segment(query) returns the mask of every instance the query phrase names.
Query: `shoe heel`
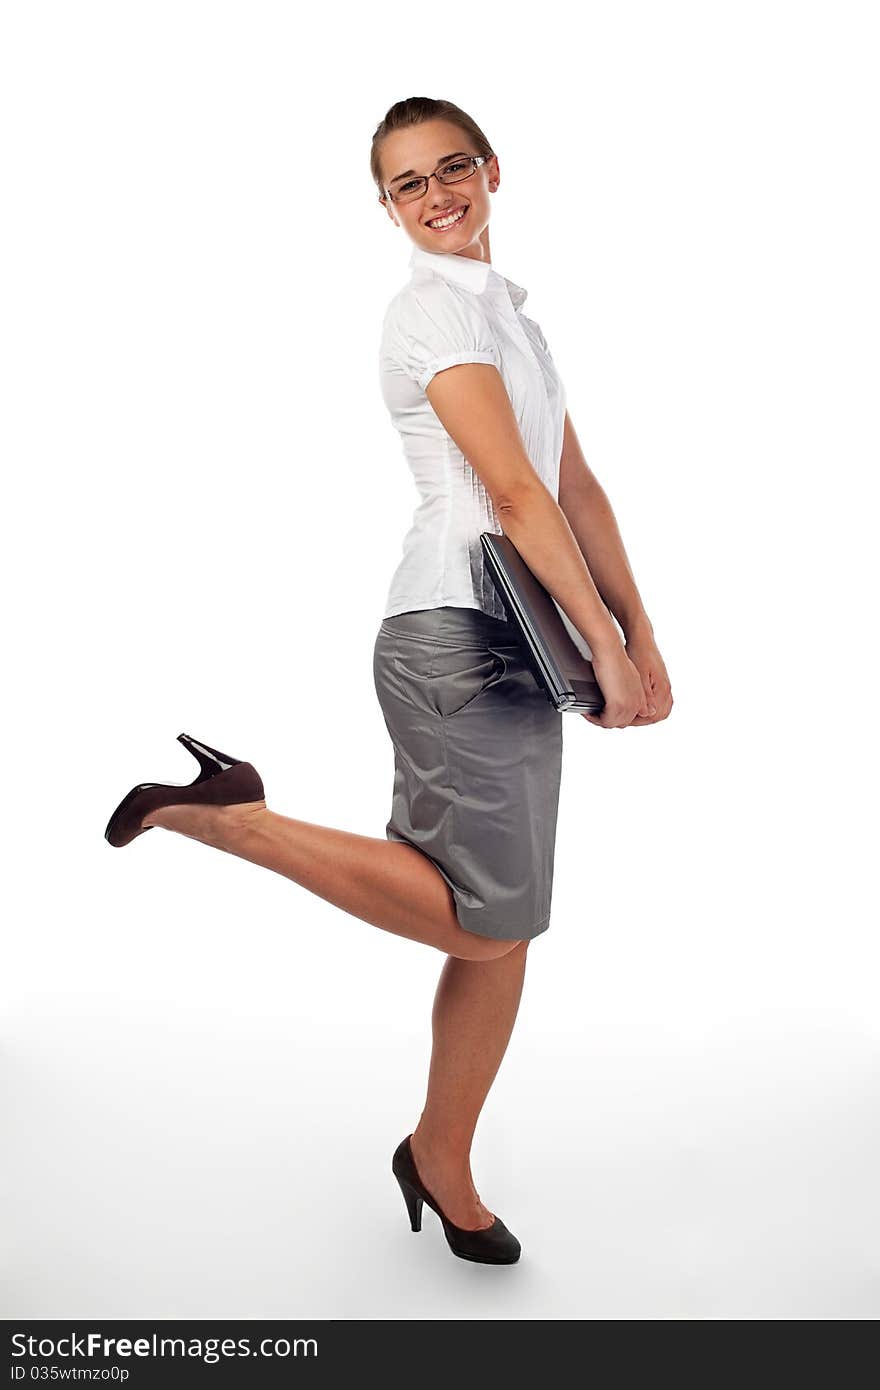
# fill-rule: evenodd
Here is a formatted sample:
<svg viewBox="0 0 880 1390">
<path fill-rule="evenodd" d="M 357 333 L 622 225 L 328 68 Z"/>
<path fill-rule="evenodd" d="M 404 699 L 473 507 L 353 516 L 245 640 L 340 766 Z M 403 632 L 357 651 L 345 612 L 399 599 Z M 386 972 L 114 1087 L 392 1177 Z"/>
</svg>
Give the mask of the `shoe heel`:
<svg viewBox="0 0 880 1390">
<path fill-rule="evenodd" d="M 417 1232 L 422 1229 L 422 1218 L 423 1198 L 403 1179 L 395 1174 L 403 1194 L 410 1220 L 412 1231 Z"/>
<path fill-rule="evenodd" d="M 410 1142 L 412 1135 L 408 1135 L 399 1144 L 392 1157 L 392 1171 L 403 1193 L 413 1231 L 420 1231 L 423 1202 L 427 1203 L 440 1219 L 448 1245 L 454 1255 L 464 1259 L 489 1264 L 512 1264 L 520 1258 L 521 1244 L 496 1213 L 491 1226 L 475 1229 L 461 1228 L 450 1221 L 422 1181 L 415 1163 Z"/>
<path fill-rule="evenodd" d="M 200 767 L 200 774 L 190 783 L 143 782 L 132 788 L 115 809 L 105 829 L 105 837 L 113 847 L 122 847 L 152 827 L 143 825 L 147 813 L 172 805 L 201 805 L 230 806 L 265 800 L 265 792 L 261 777 L 251 763 L 227 755 L 182 733 L 178 739 L 196 759 Z"/>
<path fill-rule="evenodd" d="M 196 740 L 186 733 L 181 733 L 178 737 L 178 741 L 182 743 L 198 762 L 201 769 L 201 776 L 197 779 L 197 783 L 210 778 L 229 768 L 238 764 L 241 760 L 231 757 Z"/>
</svg>

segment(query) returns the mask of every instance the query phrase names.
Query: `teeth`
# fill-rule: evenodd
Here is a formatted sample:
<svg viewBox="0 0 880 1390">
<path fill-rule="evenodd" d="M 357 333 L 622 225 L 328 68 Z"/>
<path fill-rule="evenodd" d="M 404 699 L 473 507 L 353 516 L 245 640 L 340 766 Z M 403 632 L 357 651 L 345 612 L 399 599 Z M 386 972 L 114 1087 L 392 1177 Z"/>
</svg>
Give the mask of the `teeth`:
<svg viewBox="0 0 880 1390">
<path fill-rule="evenodd" d="M 463 216 L 466 209 L 462 209 L 458 212 L 450 216 L 440 219 L 431 220 L 426 224 L 430 227 L 444 227 L 452 224 Z"/>
</svg>

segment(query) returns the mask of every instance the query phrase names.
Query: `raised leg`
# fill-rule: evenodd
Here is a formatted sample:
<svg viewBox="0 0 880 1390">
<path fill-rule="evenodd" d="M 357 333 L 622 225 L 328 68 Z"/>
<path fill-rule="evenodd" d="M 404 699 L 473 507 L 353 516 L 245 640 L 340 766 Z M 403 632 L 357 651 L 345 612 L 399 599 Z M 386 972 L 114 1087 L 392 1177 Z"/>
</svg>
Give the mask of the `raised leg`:
<svg viewBox="0 0 880 1390">
<path fill-rule="evenodd" d="M 428 944 L 446 954 L 462 960 L 484 962 L 502 957 L 521 943 L 515 940 L 493 940 L 465 930 L 458 922 L 451 890 L 430 859 L 411 846 L 293 819 L 269 810 L 263 801 L 240 806 L 220 807 L 178 805 L 163 808 L 146 816 L 143 824 L 169 829 L 283 875 L 350 914 L 381 929 Z"/>
</svg>

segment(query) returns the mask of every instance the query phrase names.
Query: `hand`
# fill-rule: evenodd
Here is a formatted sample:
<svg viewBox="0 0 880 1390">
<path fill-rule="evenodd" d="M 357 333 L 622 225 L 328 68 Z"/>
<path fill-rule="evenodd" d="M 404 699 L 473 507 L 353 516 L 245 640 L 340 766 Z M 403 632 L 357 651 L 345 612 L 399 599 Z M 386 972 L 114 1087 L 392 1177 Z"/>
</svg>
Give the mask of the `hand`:
<svg viewBox="0 0 880 1390">
<path fill-rule="evenodd" d="M 657 647 L 650 629 L 642 628 L 630 634 L 626 639 L 625 648 L 630 661 L 636 668 L 640 676 L 647 700 L 647 710 L 639 713 L 632 721 L 634 726 L 654 724 L 668 717 L 673 704 L 670 682 L 665 665 Z"/>
<path fill-rule="evenodd" d="M 585 719 L 601 727 L 612 728 L 626 727 L 633 723 L 650 723 L 649 698 L 640 673 L 619 639 L 600 651 L 592 650 L 592 665 L 606 704 L 599 715 L 582 712 Z"/>
</svg>

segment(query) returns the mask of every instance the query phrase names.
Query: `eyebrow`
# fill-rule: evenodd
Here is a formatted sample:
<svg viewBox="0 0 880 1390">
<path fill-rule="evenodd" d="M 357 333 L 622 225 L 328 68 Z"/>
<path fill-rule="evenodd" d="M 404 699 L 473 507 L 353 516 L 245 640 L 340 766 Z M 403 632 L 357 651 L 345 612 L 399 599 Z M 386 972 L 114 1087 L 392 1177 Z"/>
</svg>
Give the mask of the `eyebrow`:
<svg viewBox="0 0 880 1390">
<path fill-rule="evenodd" d="M 449 154 L 444 155 L 437 160 L 436 167 L 459 154 L 465 154 L 468 152 L 460 151 L 456 151 Z M 416 173 L 412 168 L 392 178 L 388 183 L 392 183 Z"/>
</svg>

